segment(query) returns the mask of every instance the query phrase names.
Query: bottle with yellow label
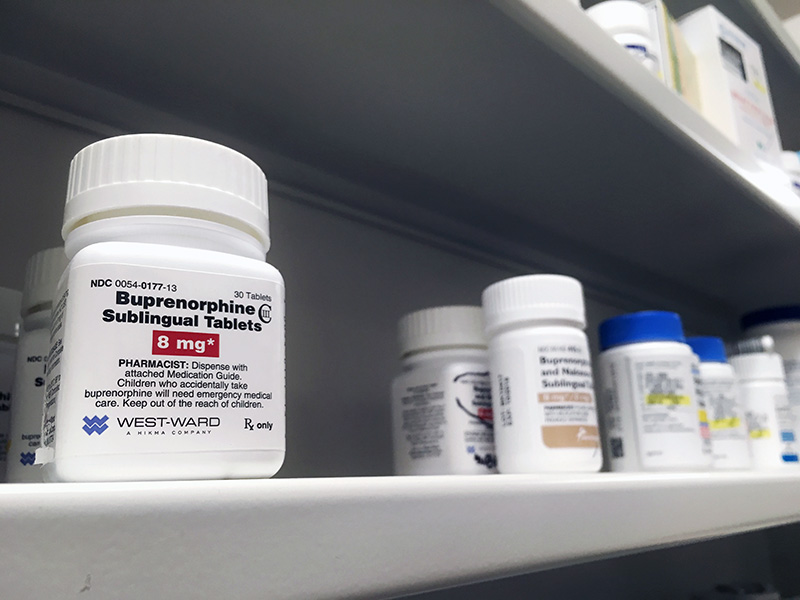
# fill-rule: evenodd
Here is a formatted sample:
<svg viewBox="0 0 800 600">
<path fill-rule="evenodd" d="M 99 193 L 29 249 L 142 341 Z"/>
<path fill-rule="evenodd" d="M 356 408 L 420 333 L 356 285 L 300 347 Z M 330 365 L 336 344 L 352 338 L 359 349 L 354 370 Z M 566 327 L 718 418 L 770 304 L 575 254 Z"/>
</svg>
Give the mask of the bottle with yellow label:
<svg viewBox="0 0 800 600">
<path fill-rule="evenodd" d="M 620 316 L 604 321 L 600 327 L 599 383 L 598 392 L 605 425 L 606 454 L 612 471 L 694 471 L 707 469 L 709 464 L 702 437 L 692 366 L 695 356 L 685 341 L 681 320 L 675 312 L 645 311 Z"/>
<path fill-rule="evenodd" d="M 797 468 L 798 457 L 793 415 L 789 405 L 783 363 L 779 354 L 772 352 L 755 352 L 731 357 L 731 362 L 739 380 L 739 388 L 746 415 L 753 460 L 753 467 L 757 469 L 771 469 L 787 467 Z"/>
<path fill-rule="evenodd" d="M 741 401 L 733 368 L 728 362 L 723 341 L 719 337 L 702 336 L 688 338 L 687 342 L 699 359 L 699 375 L 696 384 L 699 399 L 705 406 L 706 419 L 701 419 L 701 429 L 703 422 L 707 423 L 713 454 L 713 468 L 722 470 L 733 469 L 748 469 L 752 466 L 745 413 Z"/>
</svg>

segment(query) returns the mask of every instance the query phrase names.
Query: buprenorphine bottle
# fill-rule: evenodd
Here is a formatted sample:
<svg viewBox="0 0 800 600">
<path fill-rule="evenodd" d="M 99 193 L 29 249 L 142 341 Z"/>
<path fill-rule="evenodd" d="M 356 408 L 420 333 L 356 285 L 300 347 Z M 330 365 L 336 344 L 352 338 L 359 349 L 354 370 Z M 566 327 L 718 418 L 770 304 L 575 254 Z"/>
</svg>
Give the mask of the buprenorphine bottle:
<svg viewBox="0 0 800 600">
<path fill-rule="evenodd" d="M 756 311 L 743 316 L 741 324 L 746 336 L 770 336 L 773 341 L 775 350 L 783 359 L 789 401 L 794 417 L 795 423 L 800 424 L 800 306 L 783 306 Z"/>
<path fill-rule="evenodd" d="M 702 336 L 688 338 L 687 342 L 699 359 L 699 377 L 696 383 L 697 396 L 704 401 L 711 438 L 713 454 L 713 468 L 718 469 L 748 469 L 752 466 L 746 417 L 739 396 L 735 374 L 733 368 L 728 362 L 723 341 L 719 337 Z"/>
<path fill-rule="evenodd" d="M 12 408 L 14 369 L 19 329 L 19 314 L 22 292 L 0 286 L 0 481 L 5 481 L 6 462 L 8 447 L 8 437 L 10 425 L 10 412 Z"/>
<path fill-rule="evenodd" d="M 443 306 L 416 311 L 403 317 L 398 325 L 402 372 L 393 382 L 393 403 L 392 412 L 395 474 L 404 475 L 483 474 L 496 472 L 491 396 L 486 342 L 480 306 Z"/>
<path fill-rule="evenodd" d="M 27 263 L 22 298 L 21 313 L 22 323 L 17 352 L 9 442 L 9 448 L 6 480 L 12 483 L 25 483 L 42 482 L 42 470 L 34 465 L 35 452 L 40 445 L 44 395 L 45 374 L 45 360 L 50 347 L 50 328 L 52 309 L 52 301 L 58 282 L 67 262 L 63 247 L 45 249 L 33 255 Z"/>
<path fill-rule="evenodd" d="M 100 141 L 85 148 L 72 160 L 62 233 L 69 262 L 54 299 L 50 350 L 48 355 L 42 449 L 37 452 L 37 461 L 46 463 L 46 478 L 60 480 L 128 480 L 270 477 L 281 467 L 285 452 L 284 351 L 284 283 L 278 270 L 263 261 L 269 244 L 266 176 L 256 164 L 239 153 L 211 142 L 173 135 L 130 135 Z"/>
<path fill-rule="evenodd" d="M 675 313 L 659 311 L 646 311 L 613 317 L 600 325 L 599 387 L 606 431 L 605 442 L 611 471 L 703 470 L 709 468 L 709 456 L 704 451 L 704 444 L 700 429 L 703 416 L 699 413 L 692 367 L 695 357 L 690 347 L 686 344 L 680 317 Z"/>
<path fill-rule="evenodd" d="M 739 390 L 746 415 L 754 469 L 769 469 L 787 467 L 797 468 L 798 456 L 794 421 L 788 401 L 783 365 L 780 355 L 776 353 L 757 352 L 732 356 L 730 360 L 739 381 Z"/>
<path fill-rule="evenodd" d="M 581 284 L 573 278 L 557 275 L 528 275 L 500 281 L 484 290 L 482 299 L 489 352 L 498 467 L 501 473 L 580 472 L 599 471 L 602 461 L 588 340 L 583 330 L 585 326 L 585 309 Z"/>
</svg>

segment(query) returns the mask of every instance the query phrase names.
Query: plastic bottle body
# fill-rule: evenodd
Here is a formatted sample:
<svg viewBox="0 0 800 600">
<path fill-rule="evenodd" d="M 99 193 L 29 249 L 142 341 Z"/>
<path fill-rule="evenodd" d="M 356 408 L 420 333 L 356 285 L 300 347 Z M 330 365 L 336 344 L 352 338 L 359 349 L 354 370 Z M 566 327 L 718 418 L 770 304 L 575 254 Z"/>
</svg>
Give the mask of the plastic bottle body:
<svg viewBox="0 0 800 600">
<path fill-rule="evenodd" d="M 50 345 L 50 310 L 42 310 L 27 316 L 24 320 L 18 343 L 14 387 L 14 404 L 11 416 L 8 459 L 6 478 L 8 483 L 35 483 L 43 481 L 42 471 L 40 467 L 34 465 L 35 452 L 40 445 L 44 396 L 45 364 Z"/>
<path fill-rule="evenodd" d="M 456 349 L 439 349 L 415 353 L 403 359 L 403 372 L 394 380 L 392 388 L 392 411 L 395 473 L 401 475 L 487 474 L 497 472 L 492 419 L 492 409 L 487 350 L 460 348 Z"/>
<path fill-rule="evenodd" d="M 794 416 L 795 423 L 800 425 L 800 320 L 784 320 L 747 328 L 746 332 L 747 336 L 758 336 L 769 335 L 773 338 L 776 352 L 782 356 L 785 373 L 788 396 L 788 401 Z"/>
<path fill-rule="evenodd" d="M 698 415 L 703 454 L 705 459 L 705 468 L 710 469 L 713 465 L 713 451 L 709 419 L 707 399 L 703 393 L 701 382 L 700 358 L 695 353 L 693 356 L 692 371 L 695 389 L 695 397 L 698 408 Z"/>
<path fill-rule="evenodd" d="M 498 466 L 500 473 L 596 472 L 602 467 L 602 459 L 588 341 L 584 332 L 579 327 L 543 322 L 533 324 L 510 325 L 495 332 L 489 340 L 490 369 Z"/>
<path fill-rule="evenodd" d="M 263 252 L 249 235 L 226 225 L 192 218 L 168 216 L 128 216 L 90 222 L 74 230 L 65 240 L 69 261 L 53 303 L 52 344 L 49 352 L 41 458 L 48 479 L 70 481 L 271 477 L 281 466 L 285 452 L 284 351 L 284 284 L 279 272 L 263 261 Z"/>
<path fill-rule="evenodd" d="M 10 424 L 10 417 L 12 406 L 15 358 L 17 349 L 17 340 L 0 336 L 0 482 L 4 481 L 5 477 Z"/>
<path fill-rule="evenodd" d="M 729 363 L 715 362 L 701 362 L 699 367 L 700 373 L 698 389 L 698 396 L 704 398 L 711 435 L 713 454 L 713 468 L 723 470 L 738 470 L 751 468 L 752 464 L 746 416 L 742 405 L 733 367 Z"/>
<path fill-rule="evenodd" d="M 794 433 L 788 420 L 790 411 L 787 399 L 786 383 L 778 379 L 740 381 L 739 389 L 746 414 L 753 465 L 754 469 L 765 469 L 798 468 L 798 458 Z"/>
<path fill-rule="evenodd" d="M 606 451 L 612 471 L 669 471 L 704 470 L 708 468 L 708 457 L 704 453 L 692 366 L 695 357 L 687 344 L 673 341 L 636 342 L 601 351 L 598 362 L 601 402 L 604 410 Z"/>
</svg>

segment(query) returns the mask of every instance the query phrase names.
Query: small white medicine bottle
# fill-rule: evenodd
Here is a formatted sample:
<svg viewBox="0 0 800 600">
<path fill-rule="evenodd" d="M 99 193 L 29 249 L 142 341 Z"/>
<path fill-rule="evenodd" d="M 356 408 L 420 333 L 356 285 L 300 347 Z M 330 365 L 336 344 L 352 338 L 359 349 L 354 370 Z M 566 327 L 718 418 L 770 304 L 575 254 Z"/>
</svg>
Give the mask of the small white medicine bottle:
<svg viewBox="0 0 800 600">
<path fill-rule="evenodd" d="M 0 482 L 5 481 L 5 475 L 13 392 L 14 370 L 19 330 L 19 315 L 22 293 L 16 290 L 0 287 Z"/>
<path fill-rule="evenodd" d="M 705 470 L 710 464 L 700 430 L 701 415 L 697 404 L 693 372 L 694 354 L 685 341 L 681 319 L 676 313 L 660 311 L 645 311 L 613 317 L 600 324 L 599 334 L 601 351 L 598 362 L 599 395 L 605 421 L 605 440 L 611 471 Z"/>
<path fill-rule="evenodd" d="M 581 283 L 571 277 L 544 274 L 515 277 L 495 283 L 484 290 L 482 299 L 489 351 L 498 468 L 501 473 L 595 472 L 602 467 L 602 454 L 599 435 L 588 340 L 583 330 L 585 326 L 585 310 Z"/>
<path fill-rule="evenodd" d="M 730 360 L 739 381 L 739 390 L 746 415 L 754 469 L 798 468 L 798 452 L 793 414 L 789 405 L 783 363 L 780 355 L 774 352 L 754 352 L 732 356 Z"/>
<path fill-rule="evenodd" d="M 748 432 L 745 414 L 739 395 L 734 369 L 728 361 L 723 341 L 719 337 L 705 336 L 687 338 L 687 342 L 700 361 L 699 368 L 700 373 L 697 389 L 698 397 L 704 398 L 711 436 L 713 455 L 713 468 L 722 470 L 735 469 L 749 469 L 752 465 Z"/>
<path fill-rule="evenodd" d="M 633 0 L 608 0 L 588 8 L 585 12 L 591 19 L 653 74 L 663 80 L 661 69 L 660 47 L 655 30 L 655 24 L 651 17 L 651 11 L 640 2 Z"/>
<path fill-rule="evenodd" d="M 403 372 L 394 380 L 392 388 L 392 417 L 395 473 L 401 475 L 485 474 L 496 472 L 491 396 L 489 378 L 487 348 L 480 306 L 445 306 L 424 309 L 406 315 L 398 322 L 398 333 Z"/>
<path fill-rule="evenodd" d="M 68 264 L 54 299 L 50 350 L 48 355 L 42 447 L 37 453 L 37 462 L 45 463 L 45 479 L 73 481 L 240 478 L 271 477 L 280 467 L 285 455 L 284 344 L 284 282 L 279 272 L 263 260 L 270 244 L 266 176 L 249 158 L 218 144 L 182 136 L 147 134 L 122 136 L 101 141 L 82 149 L 72 160 L 62 233 Z"/>
<path fill-rule="evenodd" d="M 40 444 L 44 396 L 45 372 L 45 362 L 50 346 L 50 330 L 52 311 L 52 300 L 59 280 L 66 266 L 67 262 L 63 246 L 40 251 L 32 256 L 27 263 L 23 290 L 21 311 L 22 325 L 18 345 L 9 441 L 9 455 L 6 478 L 9 483 L 34 483 L 43 481 L 41 468 L 34 466 L 35 453 Z"/>
</svg>

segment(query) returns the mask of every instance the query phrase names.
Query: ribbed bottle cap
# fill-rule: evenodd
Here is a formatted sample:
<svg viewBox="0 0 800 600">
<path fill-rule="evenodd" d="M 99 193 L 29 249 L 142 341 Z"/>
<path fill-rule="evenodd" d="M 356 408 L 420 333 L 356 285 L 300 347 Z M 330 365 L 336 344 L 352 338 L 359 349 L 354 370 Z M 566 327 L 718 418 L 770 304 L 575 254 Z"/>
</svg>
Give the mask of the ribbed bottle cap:
<svg viewBox="0 0 800 600">
<path fill-rule="evenodd" d="M 585 12 L 592 20 L 611 36 L 623 33 L 635 33 L 650 38 L 654 37 L 648 11 L 640 2 L 632 0 L 608 0 L 588 8 Z"/>
<path fill-rule="evenodd" d="M 740 380 L 785 379 L 785 374 L 782 358 L 778 353 L 750 353 L 731 356 L 730 362 L 733 367 L 736 374 Z"/>
<path fill-rule="evenodd" d="M 581 328 L 586 327 L 585 311 L 582 287 L 579 281 L 568 276 L 543 274 L 521 276 L 508 279 L 492 284 L 483 291 L 482 297 L 484 316 L 487 334 L 490 335 L 501 327 L 518 323 L 548 320 L 563 320 L 570 321 Z"/>
<path fill-rule="evenodd" d="M 741 319 L 741 328 L 744 330 L 761 325 L 777 322 L 784 321 L 800 320 L 800 306 L 795 305 L 793 306 L 785 306 L 768 308 L 755 311 L 745 314 Z"/>
<path fill-rule="evenodd" d="M 781 154 L 781 163 L 784 170 L 792 174 L 796 174 L 800 173 L 800 152 L 792 151 L 783 151 Z"/>
<path fill-rule="evenodd" d="M 704 336 L 686 338 L 686 341 L 694 352 L 699 358 L 701 362 L 710 362 L 727 363 L 727 357 L 723 340 L 718 337 Z"/>
<path fill-rule="evenodd" d="M 0 335 L 14 337 L 18 336 L 20 316 L 20 310 L 22 295 L 19 291 L 3 287 L 0 287 Z"/>
<path fill-rule="evenodd" d="M 44 250 L 33 255 L 27 262 L 22 298 L 21 312 L 22 316 L 50 307 L 60 278 L 67 264 L 67 260 L 63 246 Z"/>
<path fill-rule="evenodd" d="M 414 352 L 438 348 L 467 346 L 485 348 L 487 344 L 484 332 L 482 312 L 480 307 L 472 306 L 444 306 L 425 309 L 410 313 L 401 318 L 398 324 L 398 333 L 401 357 Z"/>
<path fill-rule="evenodd" d="M 270 244 L 266 176 L 255 163 L 240 153 L 215 143 L 188 137 L 160 134 L 137 134 L 115 137 L 97 142 L 81 150 L 71 163 L 62 234 L 64 238 L 73 230 L 84 223 L 117 216 L 156 215 L 188 216 L 228 224 L 253 236 L 268 250 Z"/>
<path fill-rule="evenodd" d="M 600 345 L 601 351 L 618 346 L 633 343 L 659 341 L 668 341 L 685 342 L 684 334 L 681 319 L 677 313 L 662 311 L 644 311 L 635 313 L 626 314 L 611 318 L 601 323 L 599 330 Z"/>
</svg>

